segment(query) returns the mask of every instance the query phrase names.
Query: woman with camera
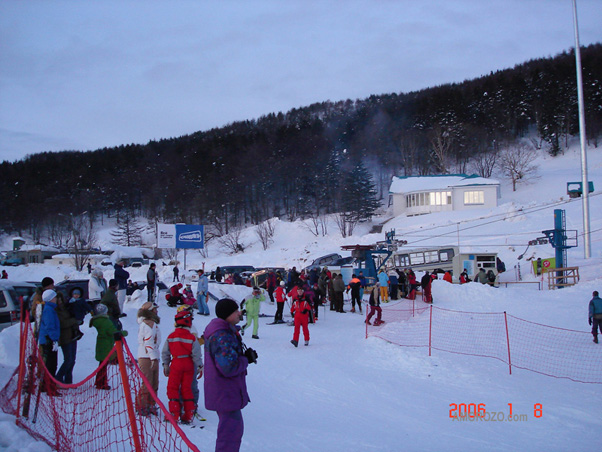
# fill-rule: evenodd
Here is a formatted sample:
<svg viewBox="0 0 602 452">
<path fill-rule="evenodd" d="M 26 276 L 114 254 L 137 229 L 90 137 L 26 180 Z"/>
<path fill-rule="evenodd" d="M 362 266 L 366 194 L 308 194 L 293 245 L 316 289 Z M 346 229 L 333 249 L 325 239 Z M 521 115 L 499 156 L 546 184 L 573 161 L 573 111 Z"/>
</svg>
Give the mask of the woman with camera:
<svg viewBox="0 0 602 452">
<path fill-rule="evenodd" d="M 217 317 L 208 324 L 204 332 L 205 342 L 205 373 L 204 392 L 206 409 L 217 412 L 219 420 L 215 452 L 232 452 L 239 451 L 244 429 L 242 410 L 249 402 L 249 396 L 247 392 L 246 381 L 247 368 L 250 363 L 256 362 L 257 354 L 254 350 L 244 346 L 237 324 L 241 319 L 241 314 L 237 303 L 233 300 L 225 298 L 218 301 L 215 308 Z"/>
</svg>

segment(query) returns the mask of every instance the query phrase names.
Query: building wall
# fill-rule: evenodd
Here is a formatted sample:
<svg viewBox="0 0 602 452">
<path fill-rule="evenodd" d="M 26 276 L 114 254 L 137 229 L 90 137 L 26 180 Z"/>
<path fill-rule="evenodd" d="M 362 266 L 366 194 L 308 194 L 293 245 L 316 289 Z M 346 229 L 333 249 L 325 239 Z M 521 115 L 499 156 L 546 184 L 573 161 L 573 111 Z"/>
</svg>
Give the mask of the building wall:
<svg viewBox="0 0 602 452">
<path fill-rule="evenodd" d="M 452 201 L 454 208 L 453 210 L 465 210 L 497 207 L 498 191 L 496 186 L 464 186 L 460 187 L 454 187 L 452 191 Z M 465 203 L 466 193 L 470 192 L 473 196 L 467 196 L 472 199 L 476 193 L 481 192 L 483 193 L 483 203 L 478 202 L 467 204 Z"/>
<path fill-rule="evenodd" d="M 440 205 L 424 205 L 408 207 L 406 199 L 408 194 L 402 193 L 396 193 L 390 194 L 392 202 L 393 215 L 396 216 L 403 214 L 410 215 L 418 215 L 444 211 L 463 210 L 486 208 L 492 208 L 497 206 L 498 190 L 498 186 L 462 186 L 450 188 L 446 191 L 451 191 L 452 203 Z M 413 192 L 416 194 L 423 193 L 427 194 L 441 190 L 428 190 L 421 192 Z M 465 196 L 467 196 L 474 202 L 469 204 L 465 204 Z M 482 203 L 480 198 L 479 192 L 482 192 Z M 469 196 L 464 194 L 470 192 Z"/>
</svg>

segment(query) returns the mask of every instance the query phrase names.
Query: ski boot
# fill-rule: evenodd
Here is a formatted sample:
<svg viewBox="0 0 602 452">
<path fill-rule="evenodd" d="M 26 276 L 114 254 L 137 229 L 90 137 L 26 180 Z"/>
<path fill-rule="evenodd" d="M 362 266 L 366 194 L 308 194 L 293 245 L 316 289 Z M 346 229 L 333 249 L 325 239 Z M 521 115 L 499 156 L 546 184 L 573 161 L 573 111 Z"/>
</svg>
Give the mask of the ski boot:
<svg viewBox="0 0 602 452">
<path fill-rule="evenodd" d="M 298 341 L 295 341 L 294 339 L 290 341 L 291 343 L 292 344 L 296 347 L 298 347 Z"/>
<path fill-rule="evenodd" d="M 309 344 L 309 340 L 306 340 L 304 344 L 306 346 L 310 345 Z"/>
<path fill-rule="evenodd" d="M 259 336 L 257 335 L 252 335 L 252 338 L 255 339 L 259 339 Z"/>
</svg>

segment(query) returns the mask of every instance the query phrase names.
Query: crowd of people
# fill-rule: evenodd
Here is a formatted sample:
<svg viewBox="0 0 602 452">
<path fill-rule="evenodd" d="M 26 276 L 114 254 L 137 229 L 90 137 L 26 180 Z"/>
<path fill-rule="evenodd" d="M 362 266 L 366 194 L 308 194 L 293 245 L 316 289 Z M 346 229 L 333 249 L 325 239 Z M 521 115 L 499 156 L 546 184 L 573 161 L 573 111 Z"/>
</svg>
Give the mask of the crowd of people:
<svg viewBox="0 0 602 452">
<path fill-rule="evenodd" d="M 199 409 L 200 390 L 198 380 L 204 377 L 204 400 L 206 409 L 216 411 L 219 419 L 216 446 L 217 451 L 239 451 L 244 427 L 241 411 L 249 401 L 246 385 L 247 365 L 257 362 L 257 353 L 243 344 L 244 332 L 252 325 L 252 339 L 259 339 L 259 317 L 261 302 L 276 303 L 273 323 L 284 323 L 283 315 L 286 304 L 289 308 L 294 326 L 291 344 L 298 348 L 302 332 L 305 347 L 310 343 L 309 324 L 317 321 L 320 305 L 340 313 L 362 311 L 362 304 L 368 309 L 365 322 L 370 325 L 378 326 L 383 324 L 381 304 L 401 298 L 414 299 L 421 288 L 424 302 L 432 303 L 431 284 L 438 274 L 425 272 L 419 282 L 413 269 L 380 270 L 371 288 L 362 271 L 353 274 L 346 285 L 340 273 L 333 273 L 326 267 L 297 272 L 294 266 L 286 275 L 279 271 L 269 271 L 264 282 L 265 292 L 256 286 L 240 304 L 229 298 L 220 299 L 215 306 L 215 316 L 200 335 L 193 325 L 194 314 L 209 316 L 208 295 L 208 278 L 203 270 L 198 270 L 198 281 L 195 294 L 190 284 L 175 283 L 167 297 L 167 306 L 176 307 L 173 317 L 174 329 L 162 343 L 159 308 L 153 292 L 137 311 L 138 335 L 138 365 L 146 380 L 136 395 L 135 408 L 140 416 L 159 415 L 155 395 L 159 389 L 160 368 L 168 379 L 166 391 L 169 412 L 175 421 L 188 425 L 196 418 L 204 420 Z M 87 301 L 79 289 L 73 289 L 68 300 L 55 288 L 53 279 L 46 277 L 33 297 L 31 316 L 40 351 L 49 374 L 55 379 L 43 382 L 43 390 L 51 396 L 61 396 L 54 380 L 66 384 L 72 384 L 77 352 L 77 342 L 83 335 L 80 329 L 87 315 L 91 314 L 89 325 L 97 331 L 95 357 L 100 366 L 96 375 L 95 386 L 98 390 L 110 390 L 107 374 L 107 365 L 116 364 L 118 356 L 112 351 L 116 338 L 128 335 L 121 323 L 124 313 L 120 293 L 125 283 L 124 297 L 131 296 L 129 275 L 121 263 L 116 263 L 115 277 L 106 282 L 100 269 L 91 270 Z M 593 340 L 598 344 L 598 329 L 602 334 L 602 302 L 596 290 L 589 305 L 588 321 L 592 327 Z M 158 281 L 154 263 L 148 269 L 147 288 L 153 291 Z M 486 284 L 490 280 L 482 268 L 474 277 L 475 282 Z M 344 293 L 350 296 L 351 311 L 344 311 Z M 470 282 L 465 269 L 459 277 L 459 283 Z M 58 368 L 58 348 L 63 354 L 63 364 Z M 449 270 L 441 279 L 451 283 L 452 276 Z M 368 303 L 364 302 L 364 291 L 369 291 Z M 246 322 L 241 326 L 237 325 L 246 315 Z"/>
</svg>

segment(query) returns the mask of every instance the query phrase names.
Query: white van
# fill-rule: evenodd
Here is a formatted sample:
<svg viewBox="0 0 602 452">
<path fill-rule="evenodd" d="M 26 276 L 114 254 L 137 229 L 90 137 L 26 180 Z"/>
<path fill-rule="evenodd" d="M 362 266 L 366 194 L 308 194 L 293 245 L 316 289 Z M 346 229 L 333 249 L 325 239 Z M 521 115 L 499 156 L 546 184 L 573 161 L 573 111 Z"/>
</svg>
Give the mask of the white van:
<svg viewBox="0 0 602 452">
<path fill-rule="evenodd" d="M 20 321 L 20 306 L 22 298 L 25 309 L 29 309 L 31 302 L 36 289 L 36 285 L 32 283 L 6 280 L 0 280 L 0 329 L 4 328 Z"/>
</svg>

